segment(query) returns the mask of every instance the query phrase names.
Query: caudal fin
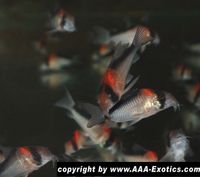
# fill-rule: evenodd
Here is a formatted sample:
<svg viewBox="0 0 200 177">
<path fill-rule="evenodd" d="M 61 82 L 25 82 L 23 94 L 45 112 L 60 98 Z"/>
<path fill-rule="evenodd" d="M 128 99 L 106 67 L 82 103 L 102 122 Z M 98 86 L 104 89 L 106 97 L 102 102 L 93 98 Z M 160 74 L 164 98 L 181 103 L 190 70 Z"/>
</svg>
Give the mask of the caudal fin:
<svg viewBox="0 0 200 177">
<path fill-rule="evenodd" d="M 67 111 L 71 111 L 75 105 L 75 103 L 72 97 L 67 89 L 66 90 L 66 96 L 60 100 L 55 104 L 58 108 L 59 107 L 69 110 Z"/>
</svg>

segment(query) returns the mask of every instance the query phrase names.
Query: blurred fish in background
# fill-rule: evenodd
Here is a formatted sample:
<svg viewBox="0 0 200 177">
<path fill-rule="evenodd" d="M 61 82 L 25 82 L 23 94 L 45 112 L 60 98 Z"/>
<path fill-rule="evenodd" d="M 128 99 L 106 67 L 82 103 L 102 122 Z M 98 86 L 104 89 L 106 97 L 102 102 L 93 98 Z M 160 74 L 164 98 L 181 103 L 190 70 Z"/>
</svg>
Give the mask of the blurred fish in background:
<svg viewBox="0 0 200 177">
<path fill-rule="evenodd" d="M 51 30 L 47 32 L 49 33 L 60 32 L 71 32 L 69 33 L 76 31 L 75 20 L 75 18 L 70 14 L 63 9 L 61 9 L 63 8 L 59 9 L 55 12 L 50 19 L 50 24 Z"/>
<path fill-rule="evenodd" d="M 137 27 L 134 27 L 124 32 L 121 32 L 118 34 L 111 35 L 108 30 L 107 30 L 102 27 L 94 27 L 94 34 L 91 33 L 92 38 L 94 43 L 99 44 L 109 44 L 116 45 L 121 42 L 122 44 L 126 44 L 131 45 L 133 42 L 134 37 L 137 31 Z M 156 34 L 152 43 L 157 44 L 158 44 L 160 40 L 159 41 L 159 36 Z M 152 36 L 152 35 L 150 31 L 147 30 L 143 32 L 146 33 L 146 37 L 148 36 L 150 39 Z"/>
<path fill-rule="evenodd" d="M 175 131 L 171 131 L 169 135 L 170 141 L 170 145 L 168 149 L 166 154 L 160 160 L 160 162 L 184 162 L 186 161 L 186 157 L 189 152 L 190 148 L 189 142 L 187 138 L 184 133 L 180 130 L 173 130 Z"/>
<path fill-rule="evenodd" d="M 40 71 L 42 72 L 55 71 L 62 71 L 67 67 L 69 67 L 72 63 L 73 62 L 69 59 L 62 57 L 57 56 L 55 53 L 52 53 L 48 55 L 47 60 L 47 61 L 42 63 L 40 67 Z"/>
<path fill-rule="evenodd" d="M 47 57 L 44 62 L 41 63 L 39 67 L 40 75 L 40 79 L 42 83 L 43 84 L 51 88 L 59 88 L 60 86 L 64 86 L 68 81 L 72 80 L 73 77 L 71 73 L 70 72 L 70 68 L 71 68 L 78 63 L 78 57 L 76 56 L 71 59 L 65 58 L 66 57 L 61 57 L 54 53 L 50 53 Z"/>
</svg>

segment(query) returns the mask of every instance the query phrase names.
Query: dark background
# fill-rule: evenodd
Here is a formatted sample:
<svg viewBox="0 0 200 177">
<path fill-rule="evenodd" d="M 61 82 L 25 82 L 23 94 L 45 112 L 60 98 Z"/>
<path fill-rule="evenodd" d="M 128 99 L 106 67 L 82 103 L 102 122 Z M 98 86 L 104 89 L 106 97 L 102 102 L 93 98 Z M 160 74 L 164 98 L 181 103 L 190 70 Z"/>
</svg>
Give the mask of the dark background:
<svg viewBox="0 0 200 177">
<path fill-rule="evenodd" d="M 52 89 L 41 84 L 39 77 L 38 67 L 40 62 L 44 60 L 44 56 L 38 53 L 34 48 L 33 42 L 45 36 L 46 26 L 48 20 L 49 14 L 59 7 L 62 7 L 75 16 L 76 20 L 77 31 L 73 33 L 59 35 L 59 42 L 53 42 L 47 45 L 49 50 L 53 50 L 60 54 L 70 56 L 79 55 L 80 64 L 77 66 L 69 68 L 69 71 L 73 77 L 70 82 L 65 84 L 72 94 L 75 100 L 87 101 L 95 103 L 100 77 L 90 66 L 91 61 L 90 55 L 95 47 L 89 42 L 88 35 L 94 25 L 104 26 L 108 29 L 114 29 L 121 31 L 126 29 L 126 25 L 123 19 L 130 18 L 133 26 L 136 24 L 144 24 L 150 27 L 160 35 L 161 42 L 159 46 L 155 47 L 149 47 L 142 56 L 142 59 L 134 67 L 133 71 L 141 76 L 138 87 L 143 87 L 155 88 L 171 92 L 181 103 L 182 97 L 182 93 L 171 80 L 171 73 L 172 69 L 176 63 L 181 61 L 186 55 L 182 45 L 200 41 L 200 5 L 199 1 L 173 1 L 158 1 L 153 0 L 149 1 L 119 0 L 75 0 L 71 1 L 67 0 L 58 1 L 48 0 L 0 0 L 0 144 L 7 146 L 34 145 L 41 145 L 48 146 L 53 151 L 60 153 L 64 151 L 63 147 L 64 143 L 71 137 L 74 130 L 78 127 L 73 120 L 66 118 L 63 110 L 54 107 L 54 103 L 64 96 L 64 87 L 60 87 Z M 127 137 L 126 132 L 119 133 L 126 142 L 136 142 L 149 149 L 157 151 L 160 157 L 165 151 L 165 136 L 168 130 L 176 128 L 184 128 L 181 123 L 178 113 L 171 110 L 166 110 L 156 115 L 137 124 L 134 133 Z M 49 165 L 34 174 L 34 176 L 54 176 L 54 170 Z M 124 143 L 127 148 L 130 144 Z M 198 131 L 193 134 L 198 136 Z"/>
</svg>

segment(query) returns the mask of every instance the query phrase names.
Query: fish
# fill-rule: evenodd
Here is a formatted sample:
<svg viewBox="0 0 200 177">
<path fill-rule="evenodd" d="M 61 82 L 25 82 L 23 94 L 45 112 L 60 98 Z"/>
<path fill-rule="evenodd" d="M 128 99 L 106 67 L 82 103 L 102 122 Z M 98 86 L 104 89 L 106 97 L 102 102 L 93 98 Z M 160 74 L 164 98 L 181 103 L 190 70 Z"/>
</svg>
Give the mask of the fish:
<svg viewBox="0 0 200 177">
<path fill-rule="evenodd" d="M 126 44 L 120 44 L 116 47 L 115 52 L 111 61 L 108 67 L 101 80 L 99 92 L 97 100 L 98 104 L 100 107 L 102 111 L 104 116 L 108 116 L 108 111 L 120 100 L 122 95 L 126 93 L 129 90 L 133 88 L 139 78 L 139 77 L 134 78 L 129 72 L 131 68 L 132 64 L 136 63 L 139 59 L 139 50 L 142 45 L 146 45 L 148 43 L 153 39 L 149 36 L 150 34 L 147 35 L 147 29 L 141 26 L 137 26 L 135 34 L 131 47 Z M 100 123 L 100 119 L 99 118 L 99 122 L 95 122 L 95 120 L 91 118 L 89 121 L 88 125 L 91 126 L 94 124 Z M 102 115 L 101 118 L 103 117 Z M 102 118 L 101 121 L 103 120 Z"/>
<path fill-rule="evenodd" d="M 100 114 L 100 108 L 94 105 L 86 106 L 84 109 L 91 115 L 91 119 L 89 120 L 87 125 L 88 127 L 92 127 L 105 121 L 105 119 L 112 122 L 129 122 L 128 125 L 131 126 L 143 119 L 154 115 L 162 111 L 171 107 L 173 107 L 175 111 L 176 110 L 180 108 L 179 102 L 176 99 L 173 95 L 169 93 L 169 92 L 156 90 L 147 88 L 142 88 L 144 89 L 136 89 L 132 90 L 127 93 L 109 110 L 107 118 L 103 116 L 102 111 Z M 98 109 L 98 112 L 95 113 L 94 109 Z"/>
<path fill-rule="evenodd" d="M 81 114 L 74 108 L 76 104 L 75 103 L 68 90 L 66 90 L 66 96 L 55 104 L 58 108 L 59 107 L 63 108 L 67 110 L 67 116 L 72 118 L 81 128 L 84 133 L 91 139 L 93 145 L 97 145 L 101 147 L 103 147 L 109 149 L 114 153 L 117 149 L 118 143 L 116 139 L 111 132 L 111 130 L 108 126 L 107 124 L 104 124 L 92 127 L 93 128 L 89 128 L 87 127 L 88 121 L 88 119 Z M 98 109 L 96 109 L 93 111 L 97 114 L 99 114 L 100 113 Z M 91 143 L 90 145 L 87 146 L 91 146 Z"/>
<path fill-rule="evenodd" d="M 62 57 L 58 56 L 54 53 L 52 53 L 48 55 L 47 60 L 47 61 L 41 64 L 40 67 L 40 71 L 42 72 L 57 71 L 63 71 L 64 69 L 72 64 L 72 61 L 69 59 Z"/>
<path fill-rule="evenodd" d="M 180 130 L 181 129 L 177 130 L 171 131 L 169 135 L 170 143 L 169 147 L 166 153 L 159 161 L 162 162 L 185 162 L 185 159 L 188 152 L 189 154 L 190 148 L 188 138 L 186 136 L 183 132 L 184 131 Z"/>
<path fill-rule="evenodd" d="M 178 102 L 174 96 L 168 92 L 164 91 L 155 90 L 147 88 L 143 88 L 145 89 L 136 89 L 132 91 L 126 95 L 116 104 L 109 110 L 109 119 L 112 121 L 117 122 L 121 122 L 132 121 L 132 125 L 136 123 L 145 118 L 147 118 L 158 113 L 159 112 L 171 107 L 175 108 L 173 109 L 175 110 L 179 109 L 180 106 Z"/>
<path fill-rule="evenodd" d="M 173 80 L 176 81 L 183 82 L 192 81 L 193 79 L 193 74 L 191 68 L 184 64 L 178 64 L 173 71 Z"/>
<path fill-rule="evenodd" d="M 102 27 L 94 27 L 94 33 L 92 36 L 92 38 L 95 44 L 109 44 L 116 45 L 119 43 L 125 44 L 132 45 L 133 41 L 134 38 L 137 32 L 138 28 L 144 29 L 143 30 L 143 32 L 145 36 L 148 41 L 148 42 L 158 45 L 160 41 L 159 36 L 156 34 L 152 34 L 154 33 L 147 28 L 148 27 L 140 26 L 136 26 L 118 34 L 113 35 L 112 36 L 108 30 Z M 146 43 L 146 41 L 142 41 L 145 43 Z"/>
<path fill-rule="evenodd" d="M 138 78 L 134 80 L 132 80 L 132 75 L 128 75 L 131 65 L 139 59 L 137 53 L 137 49 L 133 50 L 133 48 L 131 47 L 127 48 L 127 45 L 119 45 L 119 47 L 117 48 L 112 60 L 103 76 L 102 80 L 101 80 L 99 92 L 97 100 L 98 103 L 103 112 L 104 115 L 106 115 L 108 111 L 114 104 L 120 100 L 120 97 L 128 90 L 125 90 L 126 84 L 130 84 L 131 86 L 135 84 Z M 127 80 L 127 76 L 128 78 L 129 76 L 128 81 Z M 117 54 L 120 53 L 122 54 Z"/>
<path fill-rule="evenodd" d="M 142 155 L 128 155 L 124 154 L 123 157 L 123 161 L 126 162 L 157 162 L 158 160 L 157 153 L 153 151 L 150 151 L 150 150 L 146 152 Z"/>
<path fill-rule="evenodd" d="M 187 85 L 186 88 L 186 99 L 196 107 L 199 109 L 200 109 L 200 83 L 195 83 L 197 84 Z"/>
<path fill-rule="evenodd" d="M 65 72 L 59 71 L 61 72 L 50 72 L 40 73 L 40 78 L 41 84 L 42 84 L 47 87 L 51 89 L 56 89 L 62 86 L 66 85 L 66 83 L 69 83 L 73 78 L 73 77 L 69 72 Z"/>
<path fill-rule="evenodd" d="M 73 138 L 69 140 L 66 142 L 64 148 L 65 146 L 65 154 L 70 155 L 71 155 L 76 152 L 87 147 L 89 139 L 85 134 L 83 131 L 79 130 L 75 130 L 73 134 Z"/>
<path fill-rule="evenodd" d="M 57 158 L 48 150 L 48 148 L 40 146 L 23 146 L 21 147 L 13 148 L 9 155 L 6 158 L 0 165 L 0 177 L 26 177 L 32 172 L 37 170 L 43 166 L 47 163 L 51 161 L 53 161 Z"/>
<path fill-rule="evenodd" d="M 50 20 L 50 24 L 51 30 L 50 29 L 49 33 L 60 32 L 67 32 L 71 33 L 76 31 L 75 19 L 74 16 L 73 16 L 67 12 L 63 9 L 59 9 L 56 13 Z"/>
</svg>

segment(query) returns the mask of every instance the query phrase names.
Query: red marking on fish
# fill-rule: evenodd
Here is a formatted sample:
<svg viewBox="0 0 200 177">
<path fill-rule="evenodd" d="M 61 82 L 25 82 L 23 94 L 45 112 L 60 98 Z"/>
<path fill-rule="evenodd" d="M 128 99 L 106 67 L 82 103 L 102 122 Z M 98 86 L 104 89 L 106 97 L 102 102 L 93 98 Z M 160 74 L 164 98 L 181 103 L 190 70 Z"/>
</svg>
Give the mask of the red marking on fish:
<svg viewBox="0 0 200 177">
<path fill-rule="evenodd" d="M 103 82 L 105 84 L 106 84 L 112 87 L 115 87 L 117 79 L 117 75 L 114 70 L 110 69 L 108 69 L 104 75 L 102 83 Z"/>
<path fill-rule="evenodd" d="M 154 151 L 149 151 L 144 155 L 146 156 L 150 159 L 155 160 L 157 160 L 158 156 L 157 158 L 157 153 Z"/>
<path fill-rule="evenodd" d="M 154 94 L 154 92 L 150 89 L 144 89 L 142 90 L 142 94 L 143 94 L 147 96 L 153 96 Z"/>
<path fill-rule="evenodd" d="M 19 151 L 20 154 L 27 156 L 31 156 L 32 155 L 31 152 L 30 152 L 28 147 L 20 147 L 18 151 Z"/>
<path fill-rule="evenodd" d="M 80 134 L 79 130 L 77 130 L 74 132 L 74 136 L 73 134 L 74 141 L 76 144 L 77 146 L 79 143 L 80 138 Z"/>
<path fill-rule="evenodd" d="M 111 130 L 105 123 L 102 127 L 104 133 L 109 134 L 110 134 Z"/>
</svg>

